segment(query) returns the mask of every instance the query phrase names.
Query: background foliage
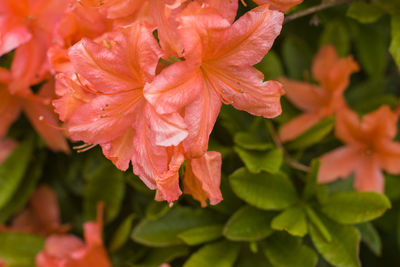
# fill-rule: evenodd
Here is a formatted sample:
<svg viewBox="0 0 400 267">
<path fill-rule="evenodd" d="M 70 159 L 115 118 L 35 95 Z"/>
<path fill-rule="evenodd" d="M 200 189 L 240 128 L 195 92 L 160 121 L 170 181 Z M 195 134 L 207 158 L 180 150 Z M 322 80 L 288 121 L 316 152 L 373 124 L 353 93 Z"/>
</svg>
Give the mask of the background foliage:
<svg viewBox="0 0 400 267">
<path fill-rule="evenodd" d="M 189 196 L 184 196 L 170 208 L 167 203 L 154 201 L 154 194 L 130 171 L 122 173 L 109 163 L 97 148 L 81 154 L 55 154 L 47 150 L 23 117 L 12 128 L 10 136 L 24 141 L 0 167 L 0 224 L 5 222 L 23 208 L 37 184 L 49 184 L 57 193 L 63 221 L 72 225 L 72 232 L 82 235 L 82 222 L 95 219 L 97 202 L 102 201 L 106 203 L 104 239 L 114 266 L 157 266 L 167 262 L 174 266 L 213 266 L 217 267 L 246 266 L 306 267 L 311 266 L 400 266 L 400 177 L 386 175 L 386 196 L 370 192 L 356 193 L 352 186 L 352 177 L 326 185 L 317 185 L 316 180 L 319 164 L 317 157 L 341 145 L 332 133 L 335 117 L 326 118 L 295 140 L 283 146 L 277 141 L 276 134 L 278 127 L 300 112 L 286 100 L 282 99 L 283 115 L 272 120 L 255 117 L 227 106 L 223 107 L 211 139 L 210 150 L 220 151 L 223 156 L 222 190 L 224 199 L 220 204 L 203 208 Z M 396 108 L 400 94 L 400 77 L 397 72 L 400 61 L 400 0 L 381 0 L 377 1 L 337 1 L 341 3 L 309 15 L 287 20 L 271 51 L 257 67 L 265 74 L 266 79 L 276 79 L 283 76 L 299 80 L 310 80 L 310 70 L 312 59 L 322 44 L 333 44 L 341 56 L 352 54 L 361 67 L 361 71 L 352 76 L 351 86 L 346 92 L 346 102 L 361 115 L 376 109 L 383 104 Z M 44 240 L 40 236 L 18 233 L 0 233 L 0 257 L 14 262 L 11 266 L 32 266 L 35 255 L 42 249 Z M 319 0 L 305 0 L 303 4 L 291 9 L 287 18 L 321 4 Z M 6 67 L 10 59 L 10 55 L 1 58 L 1 65 Z M 249 1 L 248 7 L 241 6 L 242 12 L 255 6 Z M 326 5 L 336 1 L 322 1 Z"/>
</svg>

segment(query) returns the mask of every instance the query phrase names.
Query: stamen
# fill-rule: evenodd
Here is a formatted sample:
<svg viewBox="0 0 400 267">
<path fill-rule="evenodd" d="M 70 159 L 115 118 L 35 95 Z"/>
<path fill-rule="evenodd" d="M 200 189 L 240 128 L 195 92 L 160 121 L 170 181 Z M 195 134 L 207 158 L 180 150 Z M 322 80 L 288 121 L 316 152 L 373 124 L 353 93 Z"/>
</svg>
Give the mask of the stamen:
<svg viewBox="0 0 400 267">
<path fill-rule="evenodd" d="M 245 0 L 241 0 L 241 4 L 242 3 L 244 7 L 247 7 L 247 3 L 246 5 Z"/>
<path fill-rule="evenodd" d="M 83 144 L 85 145 L 75 146 L 74 145 L 73 149 L 77 150 L 78 153 L 82 153 L 87 151 L 95 147 L 98 144 Z"/>
</svg>

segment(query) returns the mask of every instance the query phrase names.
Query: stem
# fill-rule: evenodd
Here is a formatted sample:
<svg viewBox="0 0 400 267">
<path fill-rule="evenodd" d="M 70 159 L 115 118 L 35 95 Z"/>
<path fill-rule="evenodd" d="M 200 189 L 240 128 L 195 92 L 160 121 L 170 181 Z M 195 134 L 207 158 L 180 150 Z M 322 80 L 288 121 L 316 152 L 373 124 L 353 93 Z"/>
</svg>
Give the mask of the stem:
<svg viewBox="0 0 400 267">
<path fill-rule="evenodd" d="M 292 168 L 306 172 L 309 172 L 311 168 L 293 159 L 289 154 L 284 148 L 282 144 L 272 123 L 270 122 L 272 121 L 268 121 L 267 120 L 266 125 L 276 146 L 283 151 L 284 157 L 289 166 L 293 167 Z"/>
<path fill-rule="evenodd" d="M 339 5 L 354 2 L 358 0 L 338 0 L 336 1 L 328 2 L 324 2 L 319 5 L 315 6 L 309 8 L 293 14 L 286 17 L 284 21 L 284 23 L 286 23 L 299 18 L 309 15 L 328 8 Z"/>
</svg>

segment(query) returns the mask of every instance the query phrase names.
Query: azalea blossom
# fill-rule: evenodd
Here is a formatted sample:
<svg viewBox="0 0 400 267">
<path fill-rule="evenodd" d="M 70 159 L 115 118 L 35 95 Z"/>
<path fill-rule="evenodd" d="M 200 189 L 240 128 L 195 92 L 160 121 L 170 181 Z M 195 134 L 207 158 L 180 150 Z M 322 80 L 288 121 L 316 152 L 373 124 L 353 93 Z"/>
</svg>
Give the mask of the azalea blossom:
<svg viewBox="0 0 400 267">
<path fill-rule="evenodd" d="M 312 70 L 313 77 L 320 85 L 316 85 L 309 83 L 290 80 L 284 78 L 280 79 L 286 92 L 287 98 L 298 108 L 304 111 L 304 113 L 293 119 L 281 127 L 279 134 L 280 139 L 284 142 L 292 140 L 304 132 L 325 117 L 333 115 L 345 106 L 345 102 L 343 97 L 343 93 L 348 86 L 350 81 L 350 75 L 359 69 L 357 64 L 351 56 L 344 58 L 339 58 L 334 47 L 329 45 L 322 47 L 316 56 L 313 63 Z"/>
<path fill-rule="evenodd" d="M 291 8 L 303 2 L 303 0 L 254 0 L 254 2 L 260 5 L 262 4 L 266 4 L 270 5 L 270 8 L 274 10 L 278 10 L 284 12 L 286 12 Z"/>
<path fill-rule="evenodd" d="M 208 139 L 217 117 L 222 103 L 231 104 L 238 109 L 247 111 L 252 114 L 270 118 L 279 115 L 281 111 L 279 100 L 283 92 L 279 83 L 274 81 L 263 82 L 263 75 L 252 66 L 260 61 L 272 46 L 274 40 L 280 31 L 283 18 L 283 13 L 271 11 L 265 6 L 259 7 L 245 14 L 231 26 L 229 21 L 222 17 L 217 10 L 206 5 L 201 6 L 196 2 L 192 2 L 179 17 L 181 37 L 183 41 L 185 61 L 175 63 L 166 68 L 156 77 L 152 83 L 146 85 L 145 90 L 146 99 L 152 104 L 158 113 L 165 114 L 176 112 L 182 113 L 188 130 L 188 136 L 183 142 L 185 154 L 188 158 L 200 157 L 207 151 Z"/>
<path fill-rule="evenodd" d="M 29 88 L 13 93 L 8 90 L 13 80 L 11 72 L 0 67 L 0 114 L 1 118 L 0 123 L 0 137 L 4 136 L 13 122 L 18 118 L 20 113 L 23 111 L 33 126 L 43 138 L 48 146 L 55 151 L 61 151 L 68 152 L 69 148 L 62 131 L 53 127 L 58 124 L 58 120 L 52 109 L 50 101 L 54 95 L 54 81 L 51 80 L 42 86 L 38 94 L 34 94 Z"/>
<path fill-rule="evenodd" d="M 26 208 L 13 218 L 8 226 L 3 226 L 3 231 L 28 232 L 43 235 L 66 232 L 70 228 L 66 225 L 61 225 L 60 212 L 56 193 L 49 187 L 45 185 L 40 185 L 32 195 Z"/>
<path fill-rule="evenodd" d="M 337 120 L 335 127 L 335 135 L 347 145 L 329 152 L 321 157 L 321 166 L 318 179 L 320 183 L 325 183 L 333 181 L 340 178 L 347 178 L 351 173 L 355 173 L 355 180 L 354 185 L 357 190 L 362 191 L 375 191 L 383 193 L 384 187 L 384 178 L 382 170 L 394 174 L 400 174 L 400 143 L 393 140 L 397 132 L 397 124 L 398 116 L 390 110 L 389 106 L 382 106 L 377 110 L 366 115 L 360 120 L 356 113 L 346 108 L 342 110 L 338 113 Z"/>
<path fill-rule="evenodd" d="M 90 222 L 86 222 L 83 227 L 84 229 L 84 236 L 85 242 L 76 236 L 63 234 L 56 234 L 48 237 L 45 242 L 44 249 L 36 257 L 36 266 L 41 267 L 112 267 L 102 240 L 103 216 L 103 208 L 100 204 L 99 206 L 97 217 L 97 221 Z"/>
</svg>

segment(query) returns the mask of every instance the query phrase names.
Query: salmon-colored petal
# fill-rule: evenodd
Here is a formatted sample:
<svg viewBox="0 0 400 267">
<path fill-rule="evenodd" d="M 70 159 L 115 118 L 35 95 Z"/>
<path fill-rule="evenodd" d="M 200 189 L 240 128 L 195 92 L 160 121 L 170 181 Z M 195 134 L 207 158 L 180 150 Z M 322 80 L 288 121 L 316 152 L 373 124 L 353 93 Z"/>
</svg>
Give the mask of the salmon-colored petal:
<svg viewBox="0 0 400 267">
<path fill-rule="evenodd" d="M 269 10 L 267 6 L 260 6 L 246 13 L 235 22 L 232 26 L 228 28 L 222 33 L 216 34 L 212 43 L 208 45 L 206 54 L 203 61 L 210 61 L 217 60 L 220 66 L 251 66 L 256 64 L 263 59 L 272 46 L 274 41 L 281 31 L 283 20 L 283 14 L 279 12 Z"/>
<path fill-rule="evenodd" d="M 196 158 L 191 160 L 191 165 L 192 171 L 194 175 L 199 182 L 202 188 L 192 188 L 194 187 L 185 188 L 185 192 L 193 194 L 195 196 L 202 196 L 202 193 L 197 193 L 203 190 L 208 197 L 211 205 L 215 205 L 222 201 L 222 195 L 220 190 L 221 170 L 221 153 L 213 151 L 209 151 L 204 154 L 201 158 Z M 205 200 L 199 199 L 202 203 L 203 206 Z M 190 183 L 191 185 L 195 185 L 195 183 Z M 186 184 L 189 185 L 189 183 Z"/>
<path fill-rule="evenodd" d="M 172 65 L 163 70 L 160 74 L 156 76 L 153 82 L 145 86 L 144 91 L 145 98 L 152 104 L 157 112 L 161 114 L 178 112 L 186 105 L 201 97 L 201 93 L 203 89 L 203 79 L 199 68 L 190 62 L 185 61 L 183 62 L 179 62 Z"/>
<path fill-rule="evenodd" d="M 320 83 L 321 85 L 326 81 L 329 79 L 330 72 L 333 68 L 335 64 L 339 61 L 339 57 L 334 46 L 332 45 L 326 45 L 322 47 L 321 47 L 318 52 L 314 58 L 312 68 L 312 72 L 314 79 Z"/>
<path fill-rule="evenodd" d="M 372 158 L 374 157 L 365 157 L 361 163 L 357 167 L 355 174 L 355 182 L 354 187 L 359 191 L 375 191 L 383 194 L 384 190 L 384 177 L 382 172 L 377 161 Z"/>
<path fill-rule="evenodd" d="M 14 149 L 17 145 L 17 142 L 11 139 L 4 139 L 0 140 L 0 165 L 9 155 Z"/>
<path fill-rule="evenodd" d="M 133 144 L 134 130 L 130 127 L 124 134 L 108 143 L 102 144 L 101 145 L 103 153 L 107 158 L 111 160 L 118 169 L 125 171 L 129 168 L 129 164 L 133 156 L 134 150 Z"/>
<path fill-rule="evenodd" d="M 327 104 L 327 96 L 323 88 L 313 85 L 309 83 L 301 82 L 294 81 L 283 78 L 279 79 L 280 83 L 281 82 L 286 93 L 286 96 L 290 101 L 293 104 L 298 108 L 305 111 L 315 111 L 321 108 Z"/>
<path fill-rule="evenodd" d="M 379 165 L 386 171 L 393 174 L 400 174 L 400 143 L 386 140 L 384 140 L 379 143 L 378 151 L 376 151 L 379 162 Z"/>
<path fill-rule="evenodd" d="M 1 116 L 0 123 L 0 137 L 3 137 L 7 132 L 10 126 L 18 117 L 20 113 L 21 109 L 20 100 L 16 97 L 11 95 L 8 91 L 7 87 L 4 85 L 0 84 L 0 118 Z"/>
<path fill-rule="evenodd" d="M 0 17 L 0 56 L 1 56 L 13 50 L 19 46 L 29 41 L 32 37 L 32 35 L 26 26 L 22 24 L 18 20 L 13 18 L 10 16 L 4 16 L 4 15 Z"/>
<path fill-rule="evenodd" d="M 205 84 L 209 91 L 213 91 L 217 94 L 219 94 L 223 102 L 227 104 L 232 104 L 235 108 L 249 112 L 251 114 L 268 118 L 277 117 L 281 112 L 280 98 L 284 93 L 284 92 L 280 83 L 275 81 L 270 81 L 264 82 L 262 74 L 252 67 L 242 68 L 233 66 L 216 67 L 209 65 L 203 67 L 203 76 L 205 80 Z"/>
<path fill-rule="evenodd" d="M 213 90 L 208 90 L 206 87 L 203 91 L 202 96 L 185 108 L 185 113 L 184 117 L 188 132 L 188 136 L 183 142 L 185 152 L 188 157 L 200 157 L 207 151 L 208 147 L 209 136 L 213 128 L 219 113 L 221 105 L 221 101 L 220 99 Z"/>
<path fill-rule="evenodd" d="M 254 2 L 260 5 L 263 4 L 268 4 L 272 10 L 278 10 L 284 12 L 288 11 L 290 8 L 299 4 L 302 3 L 303 0 L 254 0 Z"/>
<path fill-rule="evenodd" d="M 319 113 L 313 112 L 309 112 L 311 113 L 305 113 L 298 116 L 294 118 L 288 122 L 282 125 L 279 131 L 279 137 L 282 142 L 286 142 L 294 139 L 299 136 L 319 121 L 326 116 L 326 115 Z"/>
<path fill-rule="evenodd" d="M 44 252 L 49 255 L 61 258 L 67 258 L 71 252 L 72 251 L 79 249 L 83 247 L 84 247 L 84 242 L 80 239 L 72 235 L 53 235 L 49 237 L 48 237 L 45 242 Z"/>
<path fill-rule="evenodd" d="M 183 140 L 187 137 L 188 133 L 186 129 L 186 125 L 183 118 L 177 113 L 163 114 L 161 115 L 157 113 L 151 105 L 146 105 L 145 109 L 145 113 L 146 119 L 149 125 L 151 130 L 155 133 L 155 144 L 161 146 L 177 146 Z"/>
<path fill-rule="evenodd" d="M 361 123 L 359 118 L 357 114 L 353 111 L 346 107 L 344 107 L 338 111 L 335 126 L 335 133 L 336 137 L 345 142 L 350 144 L 359 145 L 363 143 L 363 139 L 365 138 L 364 134 L 361 129 Z"/>
<path fill-rule="evenodd" d="M 320 158 L 321 162 L 321 165 L 318 176 L 318 181 L 321 183 L 326 183 L 331 182 L 340 178 L 346 178 L 353 172 L 357 170 L 360 163 L 360 159 L 362 156 L 357 148 L 349 146 L 345 146 L 332 151 L 325 154 Z"/>
<path fill-rule="evenodd" d="M 49 187 L 44 185 L 40 185 L 32 195 L 30 199 L 30 205 L 38 220 L 45 229 L 50 230 L 56 229 L 61 223 L 60 218 L 60 214 L 57 197 L 56 193 Z"/>
<path fill-rule="evenodd" d="M 119 137 L 124 134 L 126 130 L 130 128 L 133 122 L 134 113 L 140 111 L 140 104 L 143 100 L 141 90 L 133 90 L 135 91 L 122 92 L 118 94 L 110 95 L 101 95 L 95 98 L 90 102 L 79 107 L 72 112 L 67 123 L 69 135 L 74 140 L 82 140 L 85 142 L 92 144 L 98 144 L 110 142 L 114 139 Z"/>
<path fill-rule="evenodd" d="M 236 16 L 238 7 L 238 1 L 236 0 L 229 1 L 223 0 L 201 0 L 198 2 L 205 3 L 209 6 L 219 11 L 220 14 L 232 24 Z"/>
<path fill-rule="evenodd" d="M 52 150 L 57 151 L 70 152 L 69 147 L 62 130 L 55 128 L 58 124 L 58 120 L 50 105 L 45 105 L 37 101 L 22 100 L 23 109 L 26 115 L 36 130 L 43 138 L 46 143 Z"/>
<path fill-rule="evenodd" d="M 367 114 L 362 118 L 361 127 L 364 132 L 368 133 L 376 139 L 381 138 L 393 139 L 396 135 L 397 131 L 397 126 L 398 116 L 393 112 L 391 110 L 388 105 L 383 105 L 377 110 Z"/>
<path fill-rule="evenodd" d="M 202 184 L 201 184 L 199 179 L 193 173 L 191 165 L 192 165 L 190 159 L 187 163 L 183 180 L 184 192 L 186 194 L 190 194 L 196 200 L 200 202 L 202 207 L 206 207 L 207 205 L 206 201 L 208 197 L 206 193 L 202 188 Z"/>
</svg>

